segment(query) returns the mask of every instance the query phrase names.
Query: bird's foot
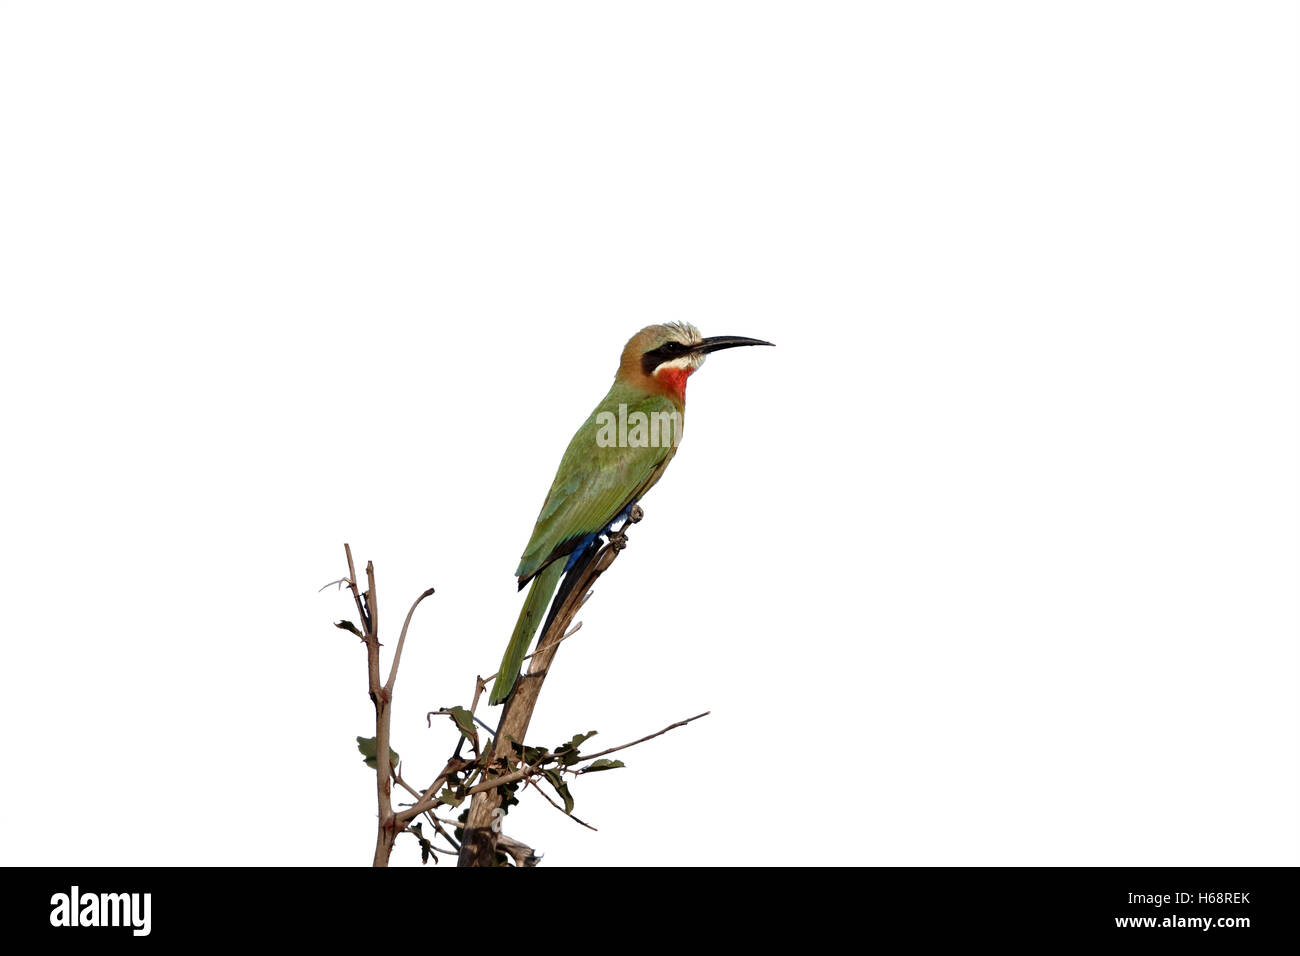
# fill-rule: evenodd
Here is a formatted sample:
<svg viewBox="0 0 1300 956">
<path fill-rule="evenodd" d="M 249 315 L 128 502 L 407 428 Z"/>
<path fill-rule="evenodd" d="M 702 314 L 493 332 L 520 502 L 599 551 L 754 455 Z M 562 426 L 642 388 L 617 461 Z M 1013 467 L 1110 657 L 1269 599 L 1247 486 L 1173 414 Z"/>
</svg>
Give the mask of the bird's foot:
<svg viewBox="0 0 1300 956">
<path fill-rule="evenodd" d="M 642 520 L 644 512 L 638 505 L 634 505 L 629 509 L 624 524 L 616 531 L 611 531 L 607 535 L 610 544 L 616 552 L 623 550 L 627 545 L 626 533 L 629 526 Z"/>
<path fill-rule="evenodd" d="M 610 536 L 611 540 L 616 536 L 620 537 L 624 537 L 629 527 L 633 524 L 640 522 L 644 518 L 644 513 L 639 505 L 632 505 L 628 511 L 624 522 L 617 531 L 613 532 Z"/>
</svg>

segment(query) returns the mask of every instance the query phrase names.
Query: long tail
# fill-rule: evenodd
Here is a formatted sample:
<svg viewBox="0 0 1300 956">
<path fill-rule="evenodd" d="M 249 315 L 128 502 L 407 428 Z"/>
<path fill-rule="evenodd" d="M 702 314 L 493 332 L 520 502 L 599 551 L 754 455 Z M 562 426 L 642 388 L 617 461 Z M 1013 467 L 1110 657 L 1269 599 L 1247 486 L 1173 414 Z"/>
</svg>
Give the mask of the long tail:
<svg viewBox="0 0 1300 956">
<path fill-rule="evenodd" d="M 565 570 L 565 561 L 556 559 L 534 578 L 506 650 L 490 696 L 490 705 L 497 705 L 508 697 L 518 678 L 524 658 L 546 610 Z"/>
</svg>

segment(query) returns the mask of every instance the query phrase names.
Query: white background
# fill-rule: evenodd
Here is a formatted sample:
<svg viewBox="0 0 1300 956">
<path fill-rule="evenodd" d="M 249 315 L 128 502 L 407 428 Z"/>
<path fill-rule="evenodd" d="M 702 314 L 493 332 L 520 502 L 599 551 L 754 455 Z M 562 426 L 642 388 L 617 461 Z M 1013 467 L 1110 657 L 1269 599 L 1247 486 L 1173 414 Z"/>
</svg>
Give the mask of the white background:
<svg viewBox="0 0 1300 956">
<path fill-rule="evenodd" d="M 342 541 L 376 564 L 387 639 L 421 588 L 439 589 L 416 615 L 398 683 L 393 739 L 413 779 L 439 768 L 453 736 L 424 712 L 468 700 L 475 674 L 494 671 L 520 605 L 511 576 L 566 441 L 609 386 L 623 342 L 642 325 L 674 319 L 779 345 L 719 353 L 691 380 L 685 442 L 548 681 L 532 731 L 543 745 L 595 727 L 611 746 L 706 709 L 713 715 L 625 754 L 629 768 L 576 782 L 577 809 L 594 834 L 529 795 L 507 828 L 558 864 L 1300 864 L 1297 452 L 1297 11 L 1294 3 L 407 4 L 7 3 L 0 7 L 0 292 L 4 463 L 0 561 L 5 772 L 0 794 L 0 861 L 11 864 L 368 864 L 373 846 L 374 787 L 353 738 L 374 733 L 361 644 L 331 624 L 351 611 L 347 595 L 317 589 L 344 571 Z M 413 842 L 393 862 L 419 865 Z"/>
</svg>

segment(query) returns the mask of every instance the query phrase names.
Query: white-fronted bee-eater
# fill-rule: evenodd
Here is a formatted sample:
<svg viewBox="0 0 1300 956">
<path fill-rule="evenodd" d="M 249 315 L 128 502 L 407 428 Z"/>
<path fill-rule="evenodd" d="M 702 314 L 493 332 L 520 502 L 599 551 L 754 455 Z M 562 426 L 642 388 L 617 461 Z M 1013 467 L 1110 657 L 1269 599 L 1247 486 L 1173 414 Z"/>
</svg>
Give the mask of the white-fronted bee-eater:
<svg viewBox="0 0 1300 956">
<path fill-rule="evenodd" d="M 532 583 L 504 656 L 489 702 L 498 705 L 509 696 L 517 680 L 523 660 L 563 576 L 616 524 L 624 521 L 640 499 L 656 483 L 675 454 L 681 436 L 687 380 L 710 352 L 741 346 L 772 345 L 761 340 L 735 336 L 704 337 L 690 324 L 674 323 L 645 327 L 625 345 L 613 386 L 570 441 L 515 574 L 520 588 Z"/>
</svg>

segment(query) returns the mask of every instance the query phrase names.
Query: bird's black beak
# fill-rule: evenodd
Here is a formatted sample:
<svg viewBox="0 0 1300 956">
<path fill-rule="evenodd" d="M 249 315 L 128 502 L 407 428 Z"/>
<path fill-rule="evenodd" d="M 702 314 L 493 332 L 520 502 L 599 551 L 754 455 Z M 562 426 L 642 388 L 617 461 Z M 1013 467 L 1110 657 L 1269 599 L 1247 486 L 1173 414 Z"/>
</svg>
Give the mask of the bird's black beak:
<svg viewBox="0 0 1300 956">
<path fill-rule="evenodd" d="M 772 343 L 757 339 L 738 336 L 713 336 L 702 339 L 700 343 L 691 347 L 690 352 L 705 354 L 716 351 L 741 346 L 772 346 Z"/>
</svg>

